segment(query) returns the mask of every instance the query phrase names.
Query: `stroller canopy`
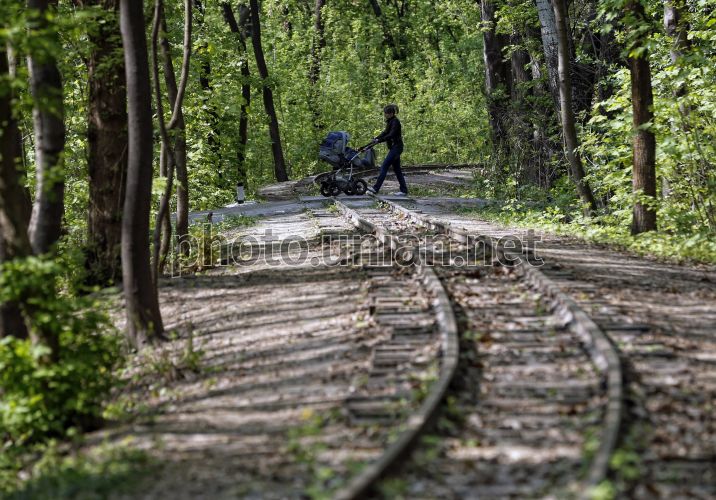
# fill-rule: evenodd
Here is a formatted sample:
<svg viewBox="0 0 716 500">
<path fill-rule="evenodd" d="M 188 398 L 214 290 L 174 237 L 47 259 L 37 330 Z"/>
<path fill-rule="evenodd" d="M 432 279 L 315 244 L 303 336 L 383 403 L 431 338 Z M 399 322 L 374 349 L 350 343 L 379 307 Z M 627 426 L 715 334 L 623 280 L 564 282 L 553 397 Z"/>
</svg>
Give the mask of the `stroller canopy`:
<svg viewBox="0 0 716 500">
<path fill-rule="evenodd" d="M 319 158 L 332 164 L 339 164 L 345 153 L 348 142 L 350 138 L 349 134 L 344 131 L 334 131 L 329 133 L 320 146 L 319 154 Z"/>
<path fill-rule="evenodd" d="M 375 162 L 372 150 L 358 156 L 358 152 L 348 147 L 348 143 L 350 139 L 350 135 L 344 131 L 334 131 L 328 133 L 326 137 L 321 144 L 319 150 L 319 159 L 327 162 L 335 168 L 341 168 L 345 162 L 348 165 L 352 164 L 357 167 L 373 167 Z"/>
</svg>

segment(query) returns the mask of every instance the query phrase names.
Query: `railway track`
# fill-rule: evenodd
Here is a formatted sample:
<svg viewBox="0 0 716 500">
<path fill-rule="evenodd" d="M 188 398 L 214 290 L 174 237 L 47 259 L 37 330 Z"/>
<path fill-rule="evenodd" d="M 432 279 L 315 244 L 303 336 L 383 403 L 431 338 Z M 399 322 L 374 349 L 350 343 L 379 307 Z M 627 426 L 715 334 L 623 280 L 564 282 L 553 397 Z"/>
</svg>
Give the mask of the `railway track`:
<svg viewBox="0 0 716 500">
<path fill-rule="evenodd" d="M 443 324 L 459 324 L 460 344 L 466 347 L 453 369 L 451 359 L 457 356 L 458 339 L 450 349 L 444 327 L 440 379 L 430 387 L 415 425 L 408 425 L 394 442 L 356 478 L 338 493 L 338 498 L 355 498 L 390 486 L 390 478 L 406 478 L 404 495 L 411 497 L 518 497 L 557 494 L 584 495 L 606 478 L 608 462 L 616 444 L 622 412 L 622 388 L 619 358 L 602 331 L 556 284 L 534 268 L 525 265 L 527 255 L 518 253 L 490 238 L 471 235 L 468 231 L 385 200 L 377 207 L 371 201 L 333 202 L 342 216 L 362 232 L 373 235 L 386 252 L 407 254 L 436 296 L 435 311 L 444 316 Z M 393 477 L 388 475 L 415 445 L 436 427 L 426 425 L 439 414 L 437 455 L 421 464 L 419 457 L 424 446 L 417 446 L 415 455 Z"/>
<path fill-rule="evenodd" d="M 707 267 L 676 265 L 633 256 L 596 245 L 552 235 L 542 235 L 539 254 L 545 261 L 540 271 L 585 310 L 614 346 L 620 358 L 624 375 L 623 384 L 624 409 L 618 447 L 613 456 L 609 487 L 630 498 L 716 498 L 716 431 L 713 402 L 716 398 L 716 345 L 713 326 L 716 319 L 716 274 Z M 399 205 L 439 223 L 457 226 L 470 233 L 487 235 L 498 239 L 515 232 L 466 213 L 458 213 L 442 204 L 401 200 Z"/>
</svg>

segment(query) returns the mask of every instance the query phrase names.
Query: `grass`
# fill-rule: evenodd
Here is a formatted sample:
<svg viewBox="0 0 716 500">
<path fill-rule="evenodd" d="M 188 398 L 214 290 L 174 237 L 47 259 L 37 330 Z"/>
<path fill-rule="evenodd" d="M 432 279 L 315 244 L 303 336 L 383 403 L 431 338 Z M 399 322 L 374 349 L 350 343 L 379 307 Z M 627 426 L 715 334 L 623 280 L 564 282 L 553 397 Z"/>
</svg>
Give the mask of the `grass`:
<svg viewBox="0 0 716 500">
<path fill-rule="evenodd" d="M 65 455 L 59 452 L 56 446 L 52 443 L 42 451 L 41 458 L 28 470 L 23 471 L 24 478 L 13 482 L 4 480 L 0 487 L 0 497 L 9 500 L 24 500 L 103 499 L 113 495 L 128 493 L 149 476 L 157 467 L 145 452 L 120 445 L 104 446 L 93 455 L 75 454 Z"/>
<path fill-rule="evenodd" d="M 254 216 L 249 216 L 242 214 L 226 214 L 221 222 L 216 224 L 216 232 L 221 232 L 254 226 L 258 223 L 259 218 Z"/>
<path fill-rule="evenodd" d="M 576 217 L 570 221 L 564 221 L 560 215 L 548 208 L 522 208 L 516 209 L 491 207 L 493 208 L 463 208 L 460 212 L 509 226 L 538 229 L 559 235 L 575 237 L 588 242 L 608 245 L 617 249 L 629 251 L 641 256 L 647 256 L 674 263 L 689 263 L 716 264 L 716 241 L 713 237 L 703 233 L 689 235 L 671 234 L 664 232 L 651 232 L 632 236 L 628 228 L 605 223 L 596 218 L 589 219 L 581 217 Z"/>
</svg>

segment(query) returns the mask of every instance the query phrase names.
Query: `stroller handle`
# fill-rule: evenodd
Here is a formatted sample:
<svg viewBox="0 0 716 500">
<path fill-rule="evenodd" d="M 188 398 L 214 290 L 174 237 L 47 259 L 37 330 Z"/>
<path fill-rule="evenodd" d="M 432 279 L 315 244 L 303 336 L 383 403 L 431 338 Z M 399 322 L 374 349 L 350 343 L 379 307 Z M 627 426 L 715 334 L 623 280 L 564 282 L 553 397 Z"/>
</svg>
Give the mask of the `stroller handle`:
<svg viewBox="0 0 716 500">
<path fill-rule="evenodd" d="M 351 164 L 351 176 L 352 174 L 353 165 L 352 163 L 354 159 L 364 152 L 368 150 L 373 148 L 376 144 L 372 142 L 371 143 L 358 149 L 354 155 L 348 160 Z"/>
</svg>

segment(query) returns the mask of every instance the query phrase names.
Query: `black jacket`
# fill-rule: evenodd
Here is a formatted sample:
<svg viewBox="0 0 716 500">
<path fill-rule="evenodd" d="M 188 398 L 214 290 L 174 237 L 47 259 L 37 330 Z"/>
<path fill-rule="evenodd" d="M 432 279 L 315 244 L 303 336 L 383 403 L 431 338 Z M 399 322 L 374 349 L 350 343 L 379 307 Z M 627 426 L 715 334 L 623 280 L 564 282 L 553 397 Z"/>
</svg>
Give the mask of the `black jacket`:
<svg viewBox="0 0 716 500">
<path fill-rule="evenodd" d="M 388 147 L 391 148 L 396 145 L 403 146 L 402 131 L 402 125 L 397 117 L 394 116 L 388 120 L 386 124 L 386 128 L 376 139 L 378 143 L 387 142 Z"/>
</svg>

